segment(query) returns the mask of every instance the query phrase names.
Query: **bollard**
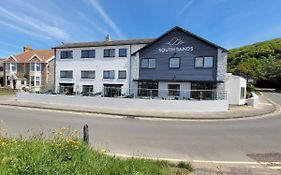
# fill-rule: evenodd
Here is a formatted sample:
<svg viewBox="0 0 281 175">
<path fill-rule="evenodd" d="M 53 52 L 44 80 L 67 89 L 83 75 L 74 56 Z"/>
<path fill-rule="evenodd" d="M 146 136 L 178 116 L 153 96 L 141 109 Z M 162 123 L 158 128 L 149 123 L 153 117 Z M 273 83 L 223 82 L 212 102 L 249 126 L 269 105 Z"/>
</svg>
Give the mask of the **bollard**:
<svg viewBox="0 0 281 175">
<path fill-rule="evenodd" d="M 83 139 L 84 143 L 89 144 L 89 129 L 87 124 L 83 126 Z"/>
</svg>

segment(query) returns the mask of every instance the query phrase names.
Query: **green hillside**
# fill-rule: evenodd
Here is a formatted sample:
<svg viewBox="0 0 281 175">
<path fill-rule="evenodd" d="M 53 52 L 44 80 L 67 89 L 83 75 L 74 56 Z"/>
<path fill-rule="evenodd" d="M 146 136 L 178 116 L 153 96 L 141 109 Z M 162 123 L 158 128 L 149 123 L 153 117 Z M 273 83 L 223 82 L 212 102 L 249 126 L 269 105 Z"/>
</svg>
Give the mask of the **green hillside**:
<svg viewBox="0 0 281 175">
<path fill-rule="evenodd" d="M 256 83 L 260 86 L 268 87 L 271 86 L 281 86 L 281 38 L 271 40 L 257 43 L 251 45 L 245 46 L 239 48 L 231 49 L 228 56 L 228 72 L 232 72 L 241 73 L 250 77 L 254 79 Z"/>
</svg>

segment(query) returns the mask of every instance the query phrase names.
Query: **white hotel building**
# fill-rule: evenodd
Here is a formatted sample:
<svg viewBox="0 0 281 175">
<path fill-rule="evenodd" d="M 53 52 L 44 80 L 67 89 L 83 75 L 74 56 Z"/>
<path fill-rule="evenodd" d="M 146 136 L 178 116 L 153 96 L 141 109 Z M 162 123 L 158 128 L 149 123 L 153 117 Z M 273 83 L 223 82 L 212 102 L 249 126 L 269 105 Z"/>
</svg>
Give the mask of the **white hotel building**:
<svg viewBox="0 0 281 175">
<path fill-rule="evenodd" d="M 55 91 L 58 93 L 72 94 L 97 95 L 103 94 L 106 96 L 119 96 L 122 94 L 129 94 L 130 82 L 131 78 L 130 76 L 131 54 L 153 41 L 153 39 L 118 40 L 112 41 L 108 35 L 105 40 L 106 41 L 63 44 L 54 48 L 56 56 L 55 71 Z"/>
</svg>

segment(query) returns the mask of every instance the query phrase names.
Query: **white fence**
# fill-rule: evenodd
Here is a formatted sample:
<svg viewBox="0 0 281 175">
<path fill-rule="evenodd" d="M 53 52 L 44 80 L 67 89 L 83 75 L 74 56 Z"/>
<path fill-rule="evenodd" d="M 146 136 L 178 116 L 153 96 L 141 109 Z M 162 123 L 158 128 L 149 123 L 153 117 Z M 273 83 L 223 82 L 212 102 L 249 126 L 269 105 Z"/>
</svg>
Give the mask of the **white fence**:
<svg viewBox="0 0 281 175">
<path fill-rule="evenodd" d="M 79 107 L 90 109 L 98 109 L 103 111 L 96 111 L 98 112 L 119 111 L 119 113 L 130 113 L 137 114 L 137 112 L 143 112 L 147 113 L 154 112 L 161 112 L 163 113 L 168 112 L 170 113 L 175 112 L 182 113 L 205 112 L 209 112 L 228 111 L 228 104 L 227 100 L 195 100 L 197 101 L 189 100 L 171 100 L 149 99 L 141 99 L 119 98 L 113 98 L 107 97 L 101 98 L 97 97 L 77 96 L 56 95 L 42 94 L 18 93 L 17 98 L 18 101 L 22 101 L 36 103 L 41 103 L 64 106 L 76 106 L 79 110 Z"/>
</svg>

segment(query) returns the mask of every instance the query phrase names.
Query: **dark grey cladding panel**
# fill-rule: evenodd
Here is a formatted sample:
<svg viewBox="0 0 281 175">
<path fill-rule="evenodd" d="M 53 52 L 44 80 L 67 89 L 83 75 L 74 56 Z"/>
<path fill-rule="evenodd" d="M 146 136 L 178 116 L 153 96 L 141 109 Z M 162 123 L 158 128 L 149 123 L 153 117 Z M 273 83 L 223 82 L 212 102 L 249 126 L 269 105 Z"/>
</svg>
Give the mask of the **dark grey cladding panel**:
<svg viewBox="0 0 281 175">
<path fill-rule="evenodd" d="M 140 58 L 156 58 L 156 69 L 142 69 L 140 66 L 139 79 L 167 80 L 173 79 L 177 80 L 187 80 L 210 81 L 216 81 L 216 76 L 217 54 L 218 48 L 215 47 L 193 37 L 181 31 L 176 29 L 155 43 L 148 47 L 140 51 Z M 208 69 L 196 69 L 194 65 L 196 56 L 214 56 L 214 68 Z M 169 57 L 181 57 L 181 62 L 179 69 L 169 69 Z M 193 51 L 183 51 L 161 52 L 158 50 L 162 48 L 180 48 L 193 49 Z M 187 48 L 191 46 L 193 48 Z"/>
</svg>

